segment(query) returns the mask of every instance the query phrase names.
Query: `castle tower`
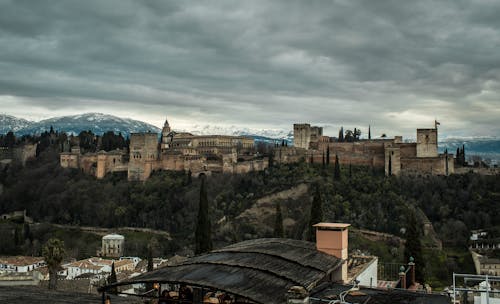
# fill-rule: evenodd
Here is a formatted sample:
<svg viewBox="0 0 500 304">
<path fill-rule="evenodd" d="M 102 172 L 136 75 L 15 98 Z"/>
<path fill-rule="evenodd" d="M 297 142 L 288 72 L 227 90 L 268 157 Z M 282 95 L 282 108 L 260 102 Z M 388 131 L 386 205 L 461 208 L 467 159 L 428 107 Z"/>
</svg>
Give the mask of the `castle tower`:
<svg viewBox="0 0 500 304">
<path fill-rule="evenodd" d="M 417 148 L 416 155 L 418 158 L 425 157 L 438 157 L 438 135 L 437 128 L 432 129 L 417 129 Z"/>
<path fill-rule="evenodd" d="M 171 141 L 171 139 L 169 136 L 171 132 L 171 128 L 170 127 L 167 118 L 162 129 L 162 133 L 161 148 L 163 150 L 168 149 Z"/>
<path fill-rule="evenodd" d="M 155 162 L 158 160 L 158 133 L 132 133 L 130 136 L 130 152 L 128 170 L 128 179 L 131 181 L 144 181 L 149 177 L 154 167 Z"/>
<path fill-rule="evenodd" d="M 309 146 L 311 138 L 311 128 L 310 124 L 294 124 L 294 146 L 300 148 L 309 149 Z"/>
<path fill-rule="evenodd" d="M 102 151 L 100 151 L 97 155 L 97 170 L 96 175 L 97 179 L 103 179 L 106 173 L 106 152 Z"/>
</svg>

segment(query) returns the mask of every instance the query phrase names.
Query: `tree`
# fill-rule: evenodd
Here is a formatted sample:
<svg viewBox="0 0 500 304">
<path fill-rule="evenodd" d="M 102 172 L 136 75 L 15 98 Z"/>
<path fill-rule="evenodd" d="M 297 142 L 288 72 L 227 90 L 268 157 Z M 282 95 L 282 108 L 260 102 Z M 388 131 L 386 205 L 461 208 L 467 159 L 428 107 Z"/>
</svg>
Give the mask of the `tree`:
<svg viewBox="0 0 500 304">
<path fill-rule="evenodd" d="M 329 166 L 330 162 L 330 150 L 329 146 L 327 146 L 326 157 L 326 165 Z"/>
<path fill-rule="evenodd" d="M 356 128 L 355 128 L 353 133 L 354 139 L 354 141 L 359 141 L 360 139 L 361 134 L 361 130 Z"/>
<path fill-rule="evenodd" d="M 211 226 L 208 210 L 209 209 L 208 200 L 205 182 L 206 178 L 203 174 L 201 177 L 200 196 L 198 219 L 195 234 L 195 254 L 200 254 L 206 252 L 212 251 Z"/>
<path fill-rule="evenodd" d="M 4 146 L 10 148 L 11 148 L 15 145 L 16 139 L 13 132 L 11 131 L 9 131 L 6 135 L 4 139 Z"/>
<path fill-rule="evenodd" d="M 392 174 L 392 159 L 391 155 L 389 155 L 388 170 L 388 176 L 391 176 Z"/>
<path fill-rule="evenodd" d="M 154 270 L 154 263 L 153 258 L 155 254 L 158 247 L 158 243 L 157 239 L 153 237 L 154 238 L 151 238 L 147 246 L 147 272 L 150 272 Z M 153 289 L 153 283 L 146 283 L 146 288 L 148 291 Z"/>
<path fill-rule="evenodd" d="M 117 136 L 113 131 L 107 131 L 107 132 L 103 134 L 101 141 L 101 145 L 100 149 L 107 151 L 109 151 L 117 149 L 121 149 L 125 147 L 125 141 L 120 132 Z"/>
<path fill-rule="evenodd" d="M 269 152 L 268 161 L 268 167 L 271 168 L 273 167 L 274 163 L 274 150 L 272 150 Z"/>
<path fill-rule="evenodd" d="M 424 264 L 421 241 L 421 232 L 417 217 L 416 211 L 412 209 L 409 209 L 406 216 L 406 240 L 404 252 L 404 258 L 407 263 L 410 259 L 411 256 L 414 259 L 416 264 L 415 269 L 416 280 L 420 283 L 424 283 Z"/>
<path fill-rule="evenodd" d="M 353 142 L 355 140 L 354 133 L 352 130 L 346 130 L 345 133 L 344 141 L 349 142 Z"/>
<path fill-rule="evenodd" d="M 344 131 L 342 126 L 339 131 L 339 135 L 338 140 L 339 142 L 343 142 L 344 140 Z"/>
<path fill-rule="evenodd" d="M 81 152 L 95 152 L 97 148 L 96 139 L 95 141 L 95 136 L 90 130 L 88 131 L 83 131 L 78 135 L 79 139 L 80 148 L 84 151 Z"/>
<path fill-rule="evenodd" d="M 112 284 L 117 282 L 117 278 L 115 268 L 114 262 L 112 263 L 111 272 L 108 278 L 108 284 Z M 115 294 L 117 293 L 117 289 L 118 288 L 114 287 L 108 291 L 111 293 Z"/>
<path fill-rule="evenodd" d="M 280 204 L 280 202 L 277 202 L 276 207 L 275 227 L 274 228 L 274 237 L 279 238 L 283 238 L 284 236 L 283 220 L 282 215 Z"/>
<path fill-rule="evenodd" d="M 53 290 L 57 289 L 57 273 L 60 267 L 62 261 L 65 255 L 64 242 L 56 238 L 50 238 L 44 246 L 42 250 L 42 254 L 47 265 L 49 270 L 49 289 L 53 289 Z"/>
<path fill-rule="evenodd" d="M 371 125 L 369 125 L 368 135 L 368 139 L 371 140 Z"/>
<path fill-rule="evenodd" d="M 315 230 L 313 226 L 314 225 L 323 221 L 322 199 L 321 192 L 319 184 L 315 184 L 315 191 L 311 207 L 309 223 L 307 231 L 308 231 L 307 236 L 307 240 L 310 241 L 315 241 L 316 239 L 315 234 Z"/>
<path fill-rule="evenodd" d="M 187 178 L 186 185 L 191 185 L 192 183 L 192 171 L 189 169 L 187 173 Z"/>
<path fill-rule="evenodd" d="M 340 168 L 338 155 L 336 154 L 335 158 L 334 173 L 334 179 L 339 180 L 340 180 Z"/>
</svg>

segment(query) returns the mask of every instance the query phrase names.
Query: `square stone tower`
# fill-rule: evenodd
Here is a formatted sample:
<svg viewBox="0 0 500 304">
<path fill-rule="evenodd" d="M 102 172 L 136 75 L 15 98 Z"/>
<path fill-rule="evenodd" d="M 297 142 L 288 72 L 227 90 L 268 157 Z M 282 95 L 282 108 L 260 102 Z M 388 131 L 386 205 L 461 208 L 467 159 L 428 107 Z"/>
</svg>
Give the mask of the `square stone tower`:
<svg viewBox="0 0 500 304">
<path fill-rule="evenodd" d="M 417 129 L 417 147 L 416 154 L 417 158 L 434 157 L 438 157 L 438 135 L 437 128 L 432 129 Z"/>
<path fill-rule="evenodd" d="M 150 175 L 156 162 L 158 161 L 158 133 L 132 133 L 130 136 L 130 153 L 128 173 L 128 179 L 132 181 L 145 181 Z"/>
<path fill-rule="evenodd" d="M 309 149 L 309 147 L 311 136 L 311 125 L 309 124 L 294 124 L 294 146 L 298 148 Z"/>
</svg>

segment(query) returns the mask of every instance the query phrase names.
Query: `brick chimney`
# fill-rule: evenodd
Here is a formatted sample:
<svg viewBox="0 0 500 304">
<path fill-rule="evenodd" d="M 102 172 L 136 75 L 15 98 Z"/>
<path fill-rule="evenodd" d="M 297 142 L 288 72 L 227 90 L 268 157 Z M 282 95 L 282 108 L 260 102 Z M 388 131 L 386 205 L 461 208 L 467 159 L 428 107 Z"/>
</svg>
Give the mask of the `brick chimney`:
<svg viewBox="0 0 500 304">
<path fill-rule="evenodd" d="M 319 223 L 312 226 L 316 228 L 316 246 L 318 250 L 336 257 L 342 260 L 341 270 L 335 273 L 332 278 L 333 281 L 342 281 L 343 283 L 347 283 L 347 275 L 348 243 L 348 228 L 351 224 L 337 223 Z"/>
</svg>

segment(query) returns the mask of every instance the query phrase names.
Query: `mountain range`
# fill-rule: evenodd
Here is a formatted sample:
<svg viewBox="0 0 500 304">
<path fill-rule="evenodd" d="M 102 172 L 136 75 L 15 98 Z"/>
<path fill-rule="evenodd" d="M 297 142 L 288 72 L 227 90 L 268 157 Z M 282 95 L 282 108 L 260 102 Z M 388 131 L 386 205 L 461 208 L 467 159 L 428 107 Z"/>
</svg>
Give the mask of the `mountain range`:
<svg viewBox="0 0 500 304">
<path fill-rule="evenodd" d="M 111 115 L 96 113 L 87 113 L 79 115 L 56 117 L 35 122 L 13 116 L 0 114 L 0 134 L 5 134 L 11 130 L 18 136 L 29 134 L 39 134 L 50 130 L 51 127 L 56 130 L 74 134 L 78 134 L 82 131 L 86 130 L 90 130 L 96 134 L 101 135 L 105 132 L 110 130 L 116 133 L 120 132 L 125 136 L 135 132 L 153 132 L 160 133 L 161 129 L 153 125 L 140 121 L 127 118 L 122 118 Z M 188 130 L 175 130 L 178 131 L 190 132 L 197 135 L 207 135 L 212 134 L 231 135 L 240 136 L 238 135 L 251 136 L 256 140 L 270 143 L 284 140 L 291 144 L 293 143 L 293 131 L 274 129 L 262 129 L 240 128 L 236 126 L 231 126 L 225 127 L 210 125 L 194 125 Z M 486 159 L 490 159 L 500 164 L 500 138 L 496 137 L 479 138 L 463 137 L 440 139 L 439 148 L 441 152 L 448 148 L 449 153 L 454 153 L 458 147 L 465 146 L 467 155 L 478 155 Z"/>
<path fill-rule="evenodd" d="M 62 131 L 71 134 L 78 134 L 82 131 L 89 130 L 96 134 L 101 135 L 107 131 L 113 131 L 117 133 L 121 132 L 125 136 L 135 132 L 161 132 L 161 129 L 153 125 L 140 121 L 127 118 L 122 118 L 111 115 L 96 113 L 87 113 L 79 115 L 55 117 L 35 122 L 7 115 L 0 115 L 0 134 L 4 134 L 12 130 L 18 136 L 30 134 L 40 134 L 46 131 L 49 131 L 51 127 L 57 131 Z"/>
</svg>

